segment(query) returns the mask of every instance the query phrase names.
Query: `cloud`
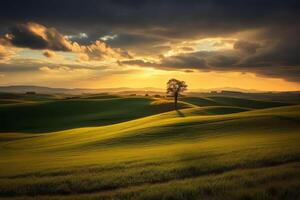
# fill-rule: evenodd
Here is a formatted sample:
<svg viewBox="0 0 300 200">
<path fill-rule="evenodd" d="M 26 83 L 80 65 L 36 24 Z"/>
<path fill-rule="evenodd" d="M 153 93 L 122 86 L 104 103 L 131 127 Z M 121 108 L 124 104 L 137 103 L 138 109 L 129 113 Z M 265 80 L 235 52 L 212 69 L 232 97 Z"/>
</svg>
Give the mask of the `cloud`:
<svg viewBox="0 0 300 200">
<path fill-rule="evenodd" d="M 47 50 L 46 49 L 43 53 L 44 56 L 50 58 L 56 57 L 57 55 L 56 56 L 55 52 Z"/>
<path fill-rule="evenodd" d="M 63 72 L 67 72 L 71 71 L 71 68 L 66 66 L 62 66 L 54 67 L 42 66 L 44 67 L 40 67 L 39 70 L 46 73 L 56 73 L 60 72 L 59 73 Z"/>
<path fill-rule="evenodd" d="M 235 42 L 233 47 L 235 48 L 233 49 L 237 49 L 247 53 L 251 54 L 255 53 L 257 49 L 261 47 L 262 46 L 258 43 L 251 42 L 240 40 Z"/>
<path fill-rule="evenodd" d="M 125 60 L 117 62 L 120 64 L 118 65 L 133 65 L 143 67 L 159 67 L 159 64 L 155 63 L 156 62 L 152 62 L 141 60 Z"/>
<path fill-rule="evenodd" d="M 10 28 L 9 33 L 5 34 L 5 39 L 9 42 L 14 46 L 19 47 L 35 49 L 47 49 L 57 51 L 72 51 L 72 45 L 69 40 L 64 37 L 54 28 L 47 28 L 39 24 L 30 22 L 25 24 L 19 24 L 15 26 Z"/>
<path fill-rule="evenodd" d="M 89 36 L 85 33 L 79 33 L 75 35 L 66 35 L 65 38 L 72 40 L 80 39 L 78 40 L 83 39 L 89 38 L 87 37 Z"/>
<path fill-rule="evenodd" d="M 101 37 L 100 39 L 104 41 L 114 40 L 115 39 L 119 36 L 115 34 L 113 35 L 106 35 Z"/>
<path fill-rule="evenodd" d="M 9 61 L 13 58 L 16 53 L 14 49 L 10 47 L 6 47 L 0 44 L 0 63 L 5 63 Z"/>
<path fill-rule="evenodd" d="M 0 45 L 0 60 L 3 60 L 7 58 L 7 55 L 4 47 Z"/>
<path fill-rule="evenodd" d="M 122 49 L 118 48 L 113 48 L 108 45 L 105 42 L 98 40 L 93 43 L 89 45 L 83 46 L 79 46 L 75 47 L 73 51 L 76 52 L 80 53 L 80 57 L 78 57 L 82 60 L 88 61 L 89 60 L 97 60 L 112 59 L 119 60 L 117 59 L 131 58 L 130 54 L 126 51 Z"/>
<path fill-rule="evenodd" d="M 152 62 L 141 60 L 129 60 L 121 61 L 121 64 L 129 65 L 133 65 L 147 67 L 154 67 L 162 69 L 175 70 L 185 70 L 192 69 L 204 71 L 210 71 L 214 68 L 221 68 L 230 67 L 235 64 L 239 61 L 239 56 L 238 52 L 231 50 L 225 51 L 200 51 L 189 53 L 184 53 L 177 55 L 165 57 L 161 57 L 163 58 L 157 62 Z"/>
<path fill-rule="evenodd" d="M 39 71 L 40 71 L 47 74 L 56 75 L 60 75 L 64 76 L 65 75 L 69 75 L 71 74 L 79 76 L 88 73 L 89 73 L 94 70 L 89 68 L 79 67 L 74 68 L 67 66 L 41 66 L 43 67 L 39 67 Z"/>
<path fill-rule="evenodd" d="M 180 50 L 188 52 L 189 51 L 194 51 L 194 48 L 190 47 L 184 47 L 186 46 L 182 47 L 181 46 Z"/>
<path fill-rule="evenodd" d="M 109 39 L 106 34 L 104 37 L 105 38 L 101 37 L 101 39 L 106 39 L 105 40 L 109 45 L 115 48 L 122 48 L 128 50 L 136 55 L 144 56 L 147 55 L 151 55 L 155 54 L 157 55 L 167 50 L 169 50 L 168 39 L 166 39 L 158 37 L 145 34 L 131 33 L 119 33 L 116 37 Z"/>
</svg>

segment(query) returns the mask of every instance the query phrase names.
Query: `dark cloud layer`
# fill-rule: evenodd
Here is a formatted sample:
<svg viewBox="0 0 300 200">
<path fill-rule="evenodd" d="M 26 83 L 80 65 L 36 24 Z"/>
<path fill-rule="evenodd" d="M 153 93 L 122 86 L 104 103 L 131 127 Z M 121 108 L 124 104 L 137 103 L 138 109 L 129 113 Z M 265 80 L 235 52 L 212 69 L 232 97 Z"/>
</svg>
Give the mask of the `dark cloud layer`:
<svg viewBox="0 0 300 200">
<path fill-rule="evenodd" d="M 117 40 L 110 42 L 115 46 L 120 46 L 124 47 L 142 43 L 151 45 L 156 42 L 161 42 L 183 38 L 187 39 L 211 36 L 217 36 L 229 34 L 245 30 L 266 28 L 273 27 L 280 27 L 287 29 L 292 26 L 299 25 L 298 20 L 300 16 L 299 8 L 300 4 L 298 0 L 228 0 L 191 0 L 187 1 L 175 0 L 154 1 L 148 0 L 55 0 L 48 1 L 30 0 L 25 1 L 16 0 L 1 2 L 0 13 L 0 33 L 3 33 L 10 23 L 33 21 L 51 27 L 56 27 L 59 31 L 69 35 L 85 32 L 89 35 L 89 39 L 93 41 L 99 38 L 99 36 L 118 34 Z"/>
<path fill-rule="evenodd" d="M 267 26 L 294 25 L 299 17 L 299 1 L 295 0 L 229 0 L 191 0 L 187 1 L 175 0 L 154 1 L 148 0 L 55 0 L 48 1 L 30 0 L 25 1 L 15 0 L 1 2 L 0 13 L 0 22 L 4 25 L 9 22 L 32 21 L 43 24 L 47 26 L 56 27 L 61 31 L 76 34 L 83 31 L 87 33 L 93 39 L 99 38 L 99 34 L 104 35 L 125 32 L 124 40 L 127 40 L 126 32 L 142 33 L 147 35 L 165 37 L 172 39 L 213 35 L 228 34 L 234 32 L 256 28 L 263 28 Z M 136 42 L 140 42 L 140 40 L 131 40 L 132 43 Z"/>
</svg>

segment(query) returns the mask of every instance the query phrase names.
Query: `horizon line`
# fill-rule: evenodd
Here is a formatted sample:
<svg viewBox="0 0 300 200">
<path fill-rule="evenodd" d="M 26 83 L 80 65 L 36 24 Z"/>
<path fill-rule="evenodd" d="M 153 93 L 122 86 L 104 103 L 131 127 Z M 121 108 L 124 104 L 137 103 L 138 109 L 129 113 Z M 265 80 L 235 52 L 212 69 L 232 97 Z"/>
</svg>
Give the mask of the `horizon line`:
<svg viewBox="0 0 300 200">
<path fill-rule="evenodd" d="M 98 88 L 90 88 L 70 87 L 56 87 L 41 85 L 23 85 L 19 84 L 11 85 L 5 85 L 0 84 L 0 87 L 42 87 L 52 89 L 57 89 L 76 90 L 99 90 L 118 89 L 128 89 L 143 90 L 148 88 L 160 90 L 165 90 L 164 88 L 152 87 L 151 86 L 147 87 L 143 87 L 137 88 L 129 87 L 123 86 L 125 87 Z M 201 90 L 204 91 L 211 91 L 209 92 L 216 91 L 227 91 L 244 92 L 248 92 L 252 93 L 259 92 L 257 93 L 270 92 L 277 92 L 275 93 L 284 92 L 300 92 L 300 90 L 265 90 L 249 89 L 245 89 L 236 87 L 228 87 L 224 86 L 226 87 L 213 88 L 209 88 L 205 89 L 201 88 L 196 88 L 188 89 L 187 92 L 189 92 L 189 90 L 194 92 L 198 91 L 201 92 Z"/>
</svg>

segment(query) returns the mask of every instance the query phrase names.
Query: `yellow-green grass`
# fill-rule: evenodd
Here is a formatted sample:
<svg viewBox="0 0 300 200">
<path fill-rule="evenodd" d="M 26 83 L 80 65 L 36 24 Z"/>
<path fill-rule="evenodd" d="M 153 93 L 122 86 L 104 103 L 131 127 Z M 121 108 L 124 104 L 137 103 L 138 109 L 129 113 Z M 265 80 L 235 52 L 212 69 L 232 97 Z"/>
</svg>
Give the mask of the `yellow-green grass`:
<svg viewBox="0 0 300 200">
<path fill-rule="evenodd" d="M 55 132 L 50 132 L 46 134 L 3 133 L 0 137 L 0 197 L 12 199 L 161 199 L 299 199 L 300 179 L 300 132 L 300 106 L 288 106 L 284 107 L 256 110 L 230 114 L 213 113 L 208 110 L 223 110 L 223 107 L 192 108 L 164 113 L 116 124 L 98 127 L 88 127 Z"/>
</svg>

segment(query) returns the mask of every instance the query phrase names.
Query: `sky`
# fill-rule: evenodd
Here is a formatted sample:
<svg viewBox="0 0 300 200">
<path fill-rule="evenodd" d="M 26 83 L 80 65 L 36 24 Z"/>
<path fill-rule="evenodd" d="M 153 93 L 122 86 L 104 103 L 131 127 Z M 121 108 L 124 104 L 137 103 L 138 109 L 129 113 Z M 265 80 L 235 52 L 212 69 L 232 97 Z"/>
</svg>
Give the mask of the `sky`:
<svg viewBox="0 0 300 200">
<path fill-rule="evenodd" d="M 245 89 L 276 91 L 300 90 L 300 2 L 296 0 L 165 0 L 158 1 L 147 0 L 13 0 L 1 2 L 0 13 L 0 85 L 33 85 L 72 88 L 106 88 L 127 87 L 138 88 L 149 87 L 164 88 L 168 79 L 175 78 L 185 81 L 190 89 L 204 89 L 230 87 Z"/>
</svg>

